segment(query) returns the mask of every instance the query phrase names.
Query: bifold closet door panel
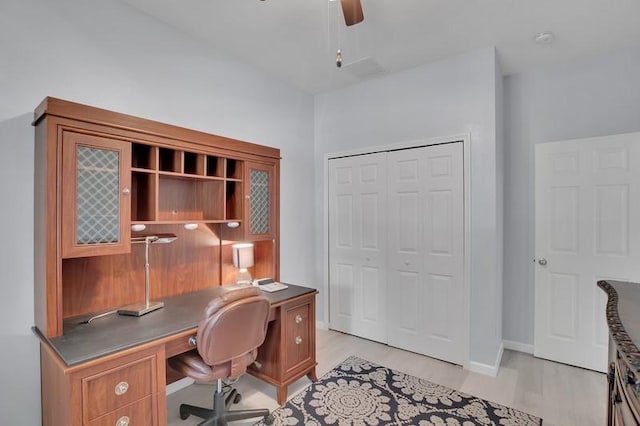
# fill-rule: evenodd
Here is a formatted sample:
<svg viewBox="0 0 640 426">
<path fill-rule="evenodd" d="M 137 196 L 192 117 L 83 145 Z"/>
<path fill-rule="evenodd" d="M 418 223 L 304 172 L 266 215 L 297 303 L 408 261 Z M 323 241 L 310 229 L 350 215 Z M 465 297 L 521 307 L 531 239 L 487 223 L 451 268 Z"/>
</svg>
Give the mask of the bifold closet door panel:
<svg viewBox="0 0 640 426">
<path fill-rule="evenodd" d="M 386 314 L 387 310 L 386 281 L 387 247 L 386 237 L 387 211 L 386 192 L 387 188 L 386 153 L 380 153 L 329 160 L 329 241 L 330 283 L 329 293 L 330 307 L 330 324 L 332 329 L 356 335 L 380 342 L 386 342 Z"/>
<path fill-rule="evenodd" d="M 463 160 L 463 143 L 450 143 L 420 148 L 388 152 L 388 233 L 387 301 L 388 344 L 458 364 L 463 362 L 465 327 L 461 311 L 464 305 L 463 281 L 464 227 Z"/>
</svg>

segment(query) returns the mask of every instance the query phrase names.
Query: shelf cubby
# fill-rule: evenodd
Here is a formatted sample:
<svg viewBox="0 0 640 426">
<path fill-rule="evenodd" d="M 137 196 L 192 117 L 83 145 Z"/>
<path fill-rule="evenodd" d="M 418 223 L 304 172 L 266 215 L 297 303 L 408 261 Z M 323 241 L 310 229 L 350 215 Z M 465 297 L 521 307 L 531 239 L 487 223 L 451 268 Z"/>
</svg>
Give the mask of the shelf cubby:
<svg viewBox="0 0 640 426">
<path fill-rule="evenodd" d="M 160 147 L 159 150 L 159 170 L 166 172 L 182 173 L 182 162 L 183 152 L 168 148 L 164 148 Z"/>
<path fill-rule="evenodd" d="M 139 221 L 153 221 L 156 217 L 157 183 L 157 175 L 153 173 L 138 172 L 134 171 L 131 177 L 132 188 L 131 189 L 131 214 L 132 222 Z"/>
<path fill-rule="evenodd" d="M 220 157 L 208 155 L 206 157 L 206 176 L 213 177 L 224 177 L 224 159 Z"/>
<path fill-rule="evenodd" d="M 144 144 L 136 143 L 132 143 L 131 148 L 131 164 L 132 168 L 146 169 L 151 170 L 155 170 L 157 166 L 157 154 L 158 148 L 154 146 Z"/>
<path fill-rule="evenodd" d="M 184 166 L 184 173 L 187 174 L 205 176 L 205 155 L 185 151 L 184 154 L 183 164 Z"/>
<path fill-rule="evenodd" d="M 224 221 L 224 205 L 219 201 L 223 199 L 224 183 L 218 180 L 212 180 L 192 179 L 161 175 L 159 179 L 158 194 L 158 208 L 157 221 Z"/>
<path fill-rule="evenodd" d="M 225 185 L 225 219 L 229 221 L 242 220 L 242 182 L 227 181 Z"/>
<path fill-rule="evenodd" d="M 226 161 L 226 178 L 231 179 L 242 179 L 243 169 L 243 161 L 228 158 Z"/>
</svg>

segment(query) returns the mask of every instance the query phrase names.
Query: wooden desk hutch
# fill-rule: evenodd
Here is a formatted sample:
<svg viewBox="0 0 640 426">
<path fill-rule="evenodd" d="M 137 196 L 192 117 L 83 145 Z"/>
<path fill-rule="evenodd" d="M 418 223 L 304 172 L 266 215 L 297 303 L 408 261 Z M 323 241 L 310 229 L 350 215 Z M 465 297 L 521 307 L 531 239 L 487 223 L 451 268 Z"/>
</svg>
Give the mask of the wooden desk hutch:
<svg viewBox="0 0 640 426">
<path fill-rule="evenodd" d="M 35 141 L 35 326 L 41 341 L 42 409 L 43 425 L 166 425 L 165 383 L 177 379 L 166 364 L 166 358 L 194 348 L 188 342 L 195 331 L 202 303 L 222 285 L 233 282 L 236 271 L 232 264 L 231 241 L 253 241 L 256 265 L 250 271 L 253 277 L 279 277 L 279 150 L 48 97 L 34 111 Z M 267 338 L 250 373 L 276 386 L 278 403 L 286 401 L 288 384 L 305 375 L 315 380 L 315 290 L 292 286 L 289 293 L 272 298 L 272 310 Z M 131 237 L 168 232 L 178 236 L 176 242 L 150 247 L 150 300 L 166 300 L 166 307 L 140 318 L 111 315 L 91 322 L 91 330 L 82 320 L 103 312 L 144 300 L 144 245 L 131 245 Z M 132 232 L 133 224 L 146 225 L 144 231 Z M 196 230 L 186 230 L 186 223 L 198 223 Z M 173 317 L 180 326 L 167 325 Z M 76 358 L 63 351 L 70 350 Z"/>
</svg>

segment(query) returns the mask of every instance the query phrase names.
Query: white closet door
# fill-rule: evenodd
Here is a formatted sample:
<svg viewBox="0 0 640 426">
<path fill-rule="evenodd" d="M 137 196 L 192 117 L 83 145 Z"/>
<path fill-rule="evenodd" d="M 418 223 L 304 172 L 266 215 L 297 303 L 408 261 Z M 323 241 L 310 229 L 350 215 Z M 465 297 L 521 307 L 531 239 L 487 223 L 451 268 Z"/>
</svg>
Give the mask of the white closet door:
<svg viewBox="0 0 640 426">
<path fill-rule="evenodd" d="M 640 133 L 627 134 L 542 144 L 535 145 L 535 246 L 537 263 L 535 269 L 535 333 L 534 352 L 536 356 L 603 372 L 607 369 L 608 332 L 605 319 L 606 296 L 596 285 L 597 280 L 610 279 L 640 281 Z"/>
<path fill-rule="evenodd" d="M 366 155 L 329 160 L 329 211 L 330 219 L 329 251 L 330 273 L 330 324 L 332 329 L 356 335 L 380 342 L 386 342 L 386 252 L 386 153 Z"/>
<path fill-rule="evenodd" d="M 388 297 L 388 344 L 458 364 L 463 364 L 465 316 L 460 313 L 464 306 L 463 272 L 464 268 L 464 199 L 463 188 L 463 143 L 452 143 L 416 149 L 388 152 L 389 261 L 387 291 Z"/>
</svg>

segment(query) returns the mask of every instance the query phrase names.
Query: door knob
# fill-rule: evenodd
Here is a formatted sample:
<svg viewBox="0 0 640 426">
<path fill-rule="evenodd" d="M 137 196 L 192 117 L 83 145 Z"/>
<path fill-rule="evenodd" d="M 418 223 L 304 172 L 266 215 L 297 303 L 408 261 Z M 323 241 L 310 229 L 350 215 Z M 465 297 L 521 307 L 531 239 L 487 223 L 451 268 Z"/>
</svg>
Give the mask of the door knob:
<svg viewBox="0 0 640 426">
<path fill-rule="evenodd" d="M 542 266 L 546 266 L 547 264 L 547 260 L 544 258 L 540 258 L 538 261 L 538 263 Z"/>
</svg>

